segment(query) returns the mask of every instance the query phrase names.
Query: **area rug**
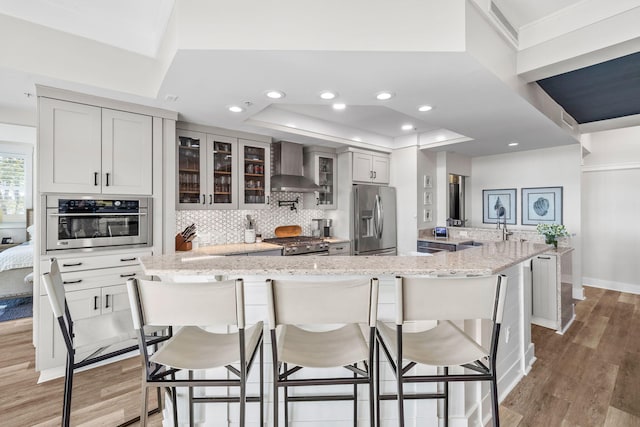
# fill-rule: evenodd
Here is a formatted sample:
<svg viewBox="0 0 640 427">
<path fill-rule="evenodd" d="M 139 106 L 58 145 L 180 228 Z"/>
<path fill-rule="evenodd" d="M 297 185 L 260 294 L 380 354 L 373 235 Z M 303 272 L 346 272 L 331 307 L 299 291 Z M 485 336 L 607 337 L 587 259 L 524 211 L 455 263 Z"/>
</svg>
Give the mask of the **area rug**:
<svg viewBox="0 0 640 427">
<path fill-rule="evenodd" d="M 7 321 L 21 318 L 30 317 L 32 316 L 32 297 L 23 297 L 12 299 L 0 300 L 0 321 Z"/>
</svg>

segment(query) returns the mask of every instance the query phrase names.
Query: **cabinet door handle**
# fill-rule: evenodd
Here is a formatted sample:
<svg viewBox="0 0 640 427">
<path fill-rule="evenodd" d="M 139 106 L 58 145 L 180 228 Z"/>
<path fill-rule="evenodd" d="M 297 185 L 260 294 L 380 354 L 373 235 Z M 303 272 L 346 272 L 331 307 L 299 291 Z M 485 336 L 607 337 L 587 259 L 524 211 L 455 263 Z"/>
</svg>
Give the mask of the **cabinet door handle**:
<svg viewBox="0 0 640 427">
<path fill-rule="evenodd" d="M 77 279 L 79 280 L 67 281 L 63 281 L 63 284 L 74 284 L 81 283 L 82 281 L 82 279 Z"/>
<path fill-rule="evenodd" d="M 108 187 L 110 185 L 109 182 L 110 173 L 107 172 L 106 175 L 106 186 Z"/>
<path fill-rule="evenodd" d="M 98 186 L 98 177 L 99 173 L 98 172 L 94 172 L 94 186 Z"/>
<path fill-rule="evenodd" d="M 202 194 L 202 204 L 204 205 L 206 203 L 205 194 Z"/>
<path fill-rule="evenodd" d="M 120 277 L 123 278 L 128 277 L 132 277 L 136 276 L 136 273 L 132 273 L 128 274 L 120 274 Z"/>
<path fill-rule="evenodd" d="M 211 193 L 209 196 L 209 204 L 211 205 L 213 202 L 213 197 Z"/>
<path fill-rule="evenodd" d="M 375 171 L 373 171 L 373 178 L 377 178 L 377 172 Z"/>
<path fill-rule="evenodd" d="M 370 178 L 373 178 L 373 171 L 370 171 Z"/>
<path fill-rule="evenodd" d="M 136 257 L 133 257 L 129 258 L 121 258 L 120 261 L 123 262 L 128 262 L 137 260 L 137 258 Z"/>
<path fill-rule="evenodd" d="M 80 266 L 84 263 L 80 262 L 76 262 L 78 263 L 63 263 L 62 266 L 65 267 L 69 267 Z"/>
<path fill-rule="evenodd" d="M 105 308 L 109 308 L 109 299 L 110 295 L 108 294 L 106 294 L 105 297 Z"/>
<path fill-rule="evenodd" d="M 94 310 L 98 310 L 98 301 L 99 297 L 98 296 L 94 296 Z"/>
<path fill-rule="evenodd" d="M 536 258 L 541 259 L 549 260 L 552 258 L 548 257 L 539 256 Z"/>
<path fill-rule="evenodd" d="M 270 203 L 270 195 L 267 195 L 266 198 L 266 204 L 269 205 Z"/>
</svg>

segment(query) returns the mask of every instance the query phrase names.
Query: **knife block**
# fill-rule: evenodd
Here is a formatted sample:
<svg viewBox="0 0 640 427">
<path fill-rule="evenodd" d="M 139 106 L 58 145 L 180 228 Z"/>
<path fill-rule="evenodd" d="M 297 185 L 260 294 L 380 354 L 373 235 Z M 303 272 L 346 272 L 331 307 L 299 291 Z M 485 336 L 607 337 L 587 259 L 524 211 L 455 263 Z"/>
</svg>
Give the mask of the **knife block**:
<svg viewBox="0 0 640 427">
<path fill-rule="evenodd" d="M 175 238 L 175 250 L 178 251 L 188 251 L 192 250 L 192 242 L 186 242 L 182 236 L 181 234 L 177 234 Z"/>
</svg>

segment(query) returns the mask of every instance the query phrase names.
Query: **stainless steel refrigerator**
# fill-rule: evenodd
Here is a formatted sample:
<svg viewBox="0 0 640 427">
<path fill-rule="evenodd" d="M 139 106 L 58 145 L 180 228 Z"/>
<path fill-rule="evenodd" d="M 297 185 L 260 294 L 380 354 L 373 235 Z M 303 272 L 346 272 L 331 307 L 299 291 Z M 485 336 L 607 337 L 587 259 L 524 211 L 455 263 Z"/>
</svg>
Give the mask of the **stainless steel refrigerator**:
<svg viewBox="0 0 640 427">
<path fill-rule="evenodd" d="M 353 185 L 353 233 L 354 255 L 397 255 L 396 220 L 396 197 L 395 188 L 391 187 L 370 185 Z"/>
</svg>

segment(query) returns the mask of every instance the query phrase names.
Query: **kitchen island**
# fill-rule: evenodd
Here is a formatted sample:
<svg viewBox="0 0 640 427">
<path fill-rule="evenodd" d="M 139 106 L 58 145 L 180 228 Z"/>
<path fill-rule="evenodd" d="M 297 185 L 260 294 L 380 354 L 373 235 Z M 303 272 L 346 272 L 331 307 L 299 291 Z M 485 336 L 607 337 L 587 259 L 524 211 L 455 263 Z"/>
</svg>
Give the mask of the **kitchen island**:
<svg viewBox="0 0 640 427">
<path fill-rule="evenodd" d="M 395 275 L 426 275 L 443 276 L 505 274 L 509 279 L 498 357 L 498 386 L 501 400 L 529 370 L 534 359 L 530 333 L 531 301 L 531 279 L 528 259 L 549 250 L 549 246 L 527 242 L 508 241 L 491 243 L 457 252 L 442 252 L 430 257 L 412 256 L 383 257 L 365 256 L 324 257 L 320 256 L 291 257 L 217 257 L 200 250 L 196 251 L 140 258 L 145 273 L 163 280 L 186 281 L 213 281 L 228 278 L 243 278 L 245 282 L 246 316 L 249 324 L 266 319 L 266 287 L 264 281 L 268 278 L 284 278 L 332 280 L 354 277 L 377 277 L 380 281 L 378 318 L 383 321 L 393 321 L 395 315 L 394 280 Z M 451 383 L 450 418 L 452 426 L 482 426 L 490 415 L 489 387 L 473 384 Z M 347 402 L 305 402 L 291 405 L 290 418 L 297 426 L 337 426 L 348 425 L 351 419 L 351 404 Z M 237 425 L 237 405 L 208 404 L 196 406 L 197 421 L 208 426 Z M 406 401 L 407 426 L 422 425 L 437 425 L 441 414 L 441 405 L 435 401 Z M 459 326 L 485 343 L 489 336 L 487 324 L 475 321 L 461 321 Z M 270 379 L 271 367 L 267 356 L 265 371 L 266 377 L 266 418 L 271 426 L 272 414 Z M 395 401 L 383 401 L 381 409 L 385 425 L 395 425 L 396 407 Z M 385 362 L 381 361 L 382 392 L 394 392 L 395 382 Z M 364 419 L 361 425 L 366 425 L 368 393 L 363 386 L 359 392 L 359 412 Z M 258 404 L 247 404 L 248 425 L 258 425 Z M 257 369 L 253 371 L 248 392 L 255 395 L 258 389 Z M 180 424 L 186 422 L 187 409 L 183 401 L 179 406 Z M 419 367 L 418 373 L 431 372 L 436 368 Z M 433 390 L 434 385 L 422 385 L 424 390 Z M 269 336 L 265 334 L 266 346 L 270 345 Z"/>
</svg>

